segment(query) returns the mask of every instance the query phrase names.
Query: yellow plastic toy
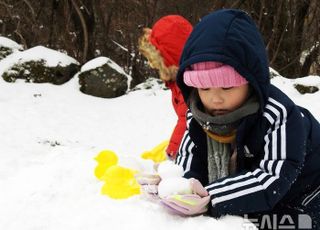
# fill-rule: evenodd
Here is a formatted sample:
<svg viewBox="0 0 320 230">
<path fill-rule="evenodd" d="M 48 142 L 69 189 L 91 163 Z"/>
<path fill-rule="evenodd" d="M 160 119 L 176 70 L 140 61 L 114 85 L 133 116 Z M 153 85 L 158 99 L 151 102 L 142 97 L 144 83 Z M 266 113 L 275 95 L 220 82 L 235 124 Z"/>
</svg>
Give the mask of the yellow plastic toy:
<svg viewBox="0 0 320 230">
<path fill-rule="evenodd" d="M 102 178 L 105 182 L 101 190 L 102 194 L 107 195 L 110 197 L 114 199 L 123 199 L 138 194 L 140 194 L 140 186 L 137 182 L 134 176 L 137 172 L 128 168 L 126 168 L 116 165 L 114 165 L 107 169 L 107 170 Z"/>
<path fill-rule="evenodd" d="M 118 157 L 113 151 L 109 150 L 102 150 L 94 159 L 99 163 L 96 167 L 94 172 L 96 177 L 100 180 L 105 182 L 101 190 L 101 193 L 110 197 L 114 199 L 122 199 L 127 198 L 134 195 L 140 194 L 140 186 L 137 182 L 134 176 L 138 171 L 129 168 L 123 167 L 118 165 Z M 144 159 L 150 159 L 157 163 L 166 160 L 166 155 L 165 150 L 168 145 L 169 141 L 163 141 L 158 145 L 151 150 L 145 152 L 140 156 Z"/>
<path fill-rule="evenodd" d="M 159 163 L 165 160 L 166 160 L 166 153 L 165 151 L 169 143 L 169 141 L 167 140 L 165 141 L 164 141 L 159 144 L 151 150 L 150 151 L 146 151 L 141 154 L 141 157 L 144 159 L 150 159 L 154 161 L 155 163 Z"/>
<path fill-rule="evenodd" d="M 98 163 L 98 164 L 95 169 L 94 173 L 96 177 L 100 180 L 102 180 L 102 178 L 104 175 L 107 169 L 112 166 L 117 164 L 118 162 L 118 158 L 116 154 L 113 151 L 109 150 L 103 150 L 94 158 Z"/>
</svg>

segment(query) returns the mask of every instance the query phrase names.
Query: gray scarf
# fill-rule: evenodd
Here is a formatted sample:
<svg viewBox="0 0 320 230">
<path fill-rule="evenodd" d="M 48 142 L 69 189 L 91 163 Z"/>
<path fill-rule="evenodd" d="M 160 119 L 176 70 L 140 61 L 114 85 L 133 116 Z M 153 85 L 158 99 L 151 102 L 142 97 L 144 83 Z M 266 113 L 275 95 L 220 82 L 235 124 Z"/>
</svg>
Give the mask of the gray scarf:
<svg viewBox="0 0 320 230">
<path fill-rule="evenodd" d="M 213 116 L 208 114 L 204 112 L 204 109 L 197 91 L 195 88 L 190 95 L 189 102 L 189 106 L 193 116 L 200 125 L 204 129 L 216 134 L 221 135 L 226 135 L 230 134 L 234 130 L 235 130 L 240 123 L 242 118 L 243 118 L 258 111 L 259 107 L 258 97 L 251 93 L 251 95 L 245 103 L 239 108 L 229 113 L 222 115 Z"/>
<path fill-rule="evenodd" d="M 246 116 L 254 113 L 258 111 L 259 105 L 257 97 L 252 94 L 246 102 L 238 109 L 227 114 L 216 116 L 212 116 L 204 112 L 204 109 L 199 97 L 197 90 L 196 89 L 190 94 L 189 106 L 193 116 L 196 120 L 202 127 L 204 129 L 219 135 L 227 135 L 236 129 L 240 122 L 242 118 Z M 225 177 L 229 175 L 229 169 L 231 150 L 231 143 L 221 143 L 211 138 L 207 134 L 207 144 L 208 178 L 210 183 L 220 178 Z"/>
<path fill-rule="evenodd" d="M 208 152 L 207 156 L 208 164 L 208 175 L 209 183 L 211 183 L 216 180 L 220 178 L 225 177 L 229 175 L 229 164 L 230 160 L 231 144 L 227 144 L 218 142 L 208 136 L 207 137 L 207 146 Z"/>
</svg>

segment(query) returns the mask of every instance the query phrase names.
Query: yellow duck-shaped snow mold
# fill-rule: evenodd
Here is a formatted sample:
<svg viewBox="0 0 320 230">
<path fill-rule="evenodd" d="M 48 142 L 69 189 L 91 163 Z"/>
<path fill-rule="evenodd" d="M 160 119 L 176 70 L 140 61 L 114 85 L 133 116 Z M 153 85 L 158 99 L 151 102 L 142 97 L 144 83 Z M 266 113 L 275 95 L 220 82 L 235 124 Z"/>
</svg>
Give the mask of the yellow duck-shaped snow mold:
<svg viewBox="0 0 320 230">
<path fill-rule="evenodd" d="M 118 163 L 118 157 L 113 151 L 109 150 L 103 150 L 94 158 L 98 164 L 94 171 L 95 176 L 100 180 L 105 182 L 101 190 L 102 194 L 114 199 L 123 199 L 140 193 L 140 187 L 136 180 L 134 176 L 137 171 L 117 165 Z"/>
<path fill-rule="evenodd" d="M 109 150 L 104 150 L 100 152 L 99 153 L 94 159 L 97 161 L 98 164 L 95 169 L 94 173 L 96 177 L 100 180 L 102 180 L 102 178 L 109 167 L 110 167 L 117 164 L 118 162 L 118 158 L 116 154 L 113 151 Z"/>
<path fill-rule="evenodd" d="M 142 158 L 145 159 L 149 159 L 156 163 L 159 163 L 167 159 L 165 149 L 166 151 L 167 145 L 168 147 L 169 141 L 167 140 L 162 142 L 153 148 L 152 150 L 143 152 L 141 155 Z"/>
<path fill-rule="evenodd" d="M 109 150 L 103 150 L 94 158 L 98 164 L 94 171 L 95 176 L 100 180 L 104 181 L 104 185 L 102 186 L 101 193 L 110 197 L 114 199 L 124 199 L 141 193 L 140 186 L 134 176 L 138 173 L 138 170 L 125 167 L 118 165 L 118 157 L 113 151 Z M 141 154 L 141 158 L 147 160 L 151 160 L 155 163 L 159 163 L 166 160 L 166 155 L 165 150 L 168 144 L 168 141 L 164 141 L 149 151 L 144 152 Z"/>
<path fill-rule="evenodd" d="M 124 199 L 130 197 L 134 195 L 140 194 L 140 186 L 136 180 L 134 176 L 137 172 L 137 171 L 128 168 L 122 167 L 118 165 L 114 165 L 109 168 L 106 172 L 103 177 L 103 179 L 105 182 L 101 190 L 102 194 L 107 195 L 111 198 L 116 199 Z"/>
</svg>

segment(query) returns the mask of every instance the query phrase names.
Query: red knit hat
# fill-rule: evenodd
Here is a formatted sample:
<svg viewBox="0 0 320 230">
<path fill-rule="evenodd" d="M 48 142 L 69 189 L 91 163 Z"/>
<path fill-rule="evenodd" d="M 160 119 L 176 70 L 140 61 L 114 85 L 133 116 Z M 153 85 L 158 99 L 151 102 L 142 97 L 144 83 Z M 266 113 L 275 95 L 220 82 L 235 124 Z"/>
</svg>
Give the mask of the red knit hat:
<svg viewBox="0 0 320 230">
<path fill-rule="evenodd" d="M 150 42 L 159 50 L 161 55 L 164 59 L 164 62 L 167 67 L 174 65 L 177 66 L 179 65 L 179 61 L 184 45 L 188 37 L 192 30 L 192 26 L 186 19 L 181 16 L 177 15 L 169 15 L 164 17 L 163 17 L 156 22 L 153 27 L 151 34 L 149 38 Z"/>
</svg>

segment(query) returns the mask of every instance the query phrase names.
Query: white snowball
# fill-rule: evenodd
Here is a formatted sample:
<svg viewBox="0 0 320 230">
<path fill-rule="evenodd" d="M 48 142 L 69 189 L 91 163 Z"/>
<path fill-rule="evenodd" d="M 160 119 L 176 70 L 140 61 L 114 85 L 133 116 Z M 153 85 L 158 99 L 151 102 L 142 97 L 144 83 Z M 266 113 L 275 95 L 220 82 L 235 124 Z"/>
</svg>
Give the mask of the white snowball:
<svg viewBox="0 0 320 230">
<path fill-rule="evenodd" d="M 142 172 L 148 172 L 153 173 L 154 171 L 153 166 L 154 164 L 152 160 L 147 160 L 139 158 L 134 157 L 132 156 L 124 155 L 119 158 L 119 160 L 118 165 L 128 168 Z"/>
<path fill-rule="evenodd" d="M 175 177 L 182 177 L 184 172 L 182 167 L 173 163 L 172 161 L 165 161 L 161 163 L 160 163 L 157 171 L 160 177 L 163 179 Z"/>
<path fill-rule="evenodd" d="M 191 194 L 192 192 L 191 186 L 189 180 L 185 178 L 179 177 L 174 177 L 172 178 L 168 178 L 160 182 L 158 188 L 158 194 L 160 198 L 165 198 L 166 196 L 179 194 L 182 195 L 187 194 Z"/>
</svg>

